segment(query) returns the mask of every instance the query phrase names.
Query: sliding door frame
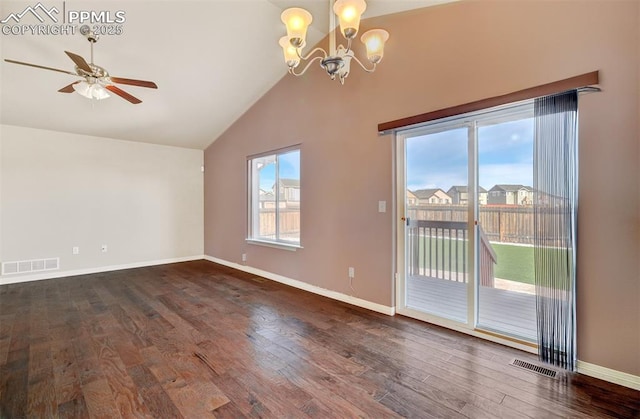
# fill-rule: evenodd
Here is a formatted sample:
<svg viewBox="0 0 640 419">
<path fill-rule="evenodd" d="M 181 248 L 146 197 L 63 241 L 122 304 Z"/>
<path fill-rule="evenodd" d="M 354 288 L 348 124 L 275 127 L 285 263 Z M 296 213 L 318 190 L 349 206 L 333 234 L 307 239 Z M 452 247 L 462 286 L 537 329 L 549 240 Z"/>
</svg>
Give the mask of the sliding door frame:
<svg viewBox="0 0 640 419">
<path fill-rule="evenodd" d="M 526 101 L 515 104 L 511 104 L 448 118 L 412 128 L 395 132 L 394 140 L 395 164 L 394 183 L 395 187 L 396 241 L 396 278 L 395 295 L 396 313 L 502 344 L 533 353 L 537 353 L 537 345 L 526 341 L 477 328 L 478 316 L 478 282 L 476 278 L 478 266 L 477 250 L 478 246 L 478 207 L 477 203 L 478 189 L 478 126 L 484 115 L 493 114 L 504 109 L 507 115 L 518 113 L 532 101 Z M 406 228 L 407 224 L 406 191 L 406 142 L 409 137 L 432 134 L 466 126 L 468 132 L 468 217 L 467 221 L 469 228 L 467 260 L 468 271 L 467 286 L 467 322 L 463 323 L 407 307 L 406 247 L 407 239 Z"/>
</svg>

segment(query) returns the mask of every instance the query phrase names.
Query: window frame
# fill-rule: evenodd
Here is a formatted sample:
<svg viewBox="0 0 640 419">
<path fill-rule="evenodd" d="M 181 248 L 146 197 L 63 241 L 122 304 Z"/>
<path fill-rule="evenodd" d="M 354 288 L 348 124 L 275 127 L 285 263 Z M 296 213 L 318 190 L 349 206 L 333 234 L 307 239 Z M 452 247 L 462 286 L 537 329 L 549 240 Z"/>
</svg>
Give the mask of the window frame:
<svg viewBox="0 0 640 419">
<path fill-rule="evenodd" d="M 299 152 L 299 165 L 301 166 L 302 155 L 301 144 L 295 144 L 293 145 L 256 154 L 247 156 L 246 160 L 247 174 L 247 232 L 245 241 L 249 244 L 259 245 L 269 247 L 293 251 L 303 248 L 301 234 L 298 242 L 284 240 L 279 237 L 280 199 L 280 187 L 279 156 L 295 151 Z M 253 161 L 256 159 L 273 156 L 276 164 L 274 181 L 275 187 L 274 191 L 275 205 L 274 209 L 275 215 L 276 238 L 272 240 L 255 234 L 255 228 L 260 228 L 256 224 L 256 217 L 259 217 L 260 204 L 259 199 L 260 188 L 258 177 L 255 176 L 253 168 Z M 299 203 L 299 211 L 302 212 L 302 193 L 299 192 L 300 196 Z M 300 184 L 302 176 L 300 172 L 299 178 Z M 257 195 L 258 202 L 254 202 Z M 301 231 L 301 219 L 299 227 Z"/>
</svg>

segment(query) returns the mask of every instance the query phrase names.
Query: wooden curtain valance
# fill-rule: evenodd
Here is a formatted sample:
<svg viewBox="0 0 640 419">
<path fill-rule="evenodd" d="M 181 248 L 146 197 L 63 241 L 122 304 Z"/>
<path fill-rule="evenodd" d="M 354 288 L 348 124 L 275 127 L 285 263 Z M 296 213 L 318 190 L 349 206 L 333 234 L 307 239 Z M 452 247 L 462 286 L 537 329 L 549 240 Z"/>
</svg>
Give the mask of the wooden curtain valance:
<svg viewBox="0 0 640 419">
<path fill-rule="evenodd" d="M 589 73 L 542 85 L 495 97 L 480 100 L 465 104 L 438 110 L 379 124 L 378 125 L 378 130 L 380 134 L 385 134 L 398 129 L 435 120 L 480 110 L 502 105 L 549 95 L 574 89 L 578 89 L 599 84 L 599 71 L 594 71 Z"/>
</svg>

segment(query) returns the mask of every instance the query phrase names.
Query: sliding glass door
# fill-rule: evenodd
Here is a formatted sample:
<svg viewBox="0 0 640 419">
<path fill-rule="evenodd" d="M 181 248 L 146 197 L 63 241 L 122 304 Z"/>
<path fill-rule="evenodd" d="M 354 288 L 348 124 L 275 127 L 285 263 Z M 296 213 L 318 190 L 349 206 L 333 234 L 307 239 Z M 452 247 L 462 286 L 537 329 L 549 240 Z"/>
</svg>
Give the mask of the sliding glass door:
<svg viewBox="0 0 640 419">
<path fill-rule="evenodd" d="M 406 138 L 406 171 L 407 185 L 405 189 L 406 215 L 405 219 L 407 250 L 406 258 L 407 280 L 406 303 L 408 307 L 438 316 L 460 322 L 467 322 L 467 298 L 469 277 L 468 264 L 468 212 L 465 205 L 453 204 L 448 186 L 455 185 L 466 190 L 468 175 L 468 129 L 464 126 L 446 126 L 420 132 Z"/>
<path fill-rule="evenodd" d="M 479 120 L 477 125 L 478 175 L 477 203 L 478 207 L 477 229 L 478 243 L 477 249 L 478 269 L 478 306 L 477 327 L 534 342 L 537 338 L 533 254 L 533 116 L 529 107 L 517 112 L 501 113 Z"/>
<path fill-rule="evenodd" d="M 528 103 L 436 122 L 420 128 L 408 130 L 398 135 L 398 204 L 401 220 L 398 226 L 398 251 L 399 278 L 397 309 L 400 313 L 456 328 L 479 330 L 528 342 L 536 342 L 535 290 L 533 284 L 533 188 L 533 135 L 532 104 Z"/>
</svg>

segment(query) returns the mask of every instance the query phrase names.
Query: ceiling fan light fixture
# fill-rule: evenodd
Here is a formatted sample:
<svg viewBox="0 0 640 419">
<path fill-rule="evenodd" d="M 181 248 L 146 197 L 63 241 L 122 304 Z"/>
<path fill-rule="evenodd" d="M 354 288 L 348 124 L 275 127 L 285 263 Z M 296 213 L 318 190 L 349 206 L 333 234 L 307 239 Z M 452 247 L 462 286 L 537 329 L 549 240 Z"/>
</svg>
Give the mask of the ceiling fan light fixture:
<svg viewBox="0 0 640 419">
<path fill-rule="evenodd" d="M 107 90 L 103 86 L 96 82 L 92 83 L 88 83 L 87 81 L 81 81 L 73 85 L 73 89 L 79 94 L 89 99 L 101 100 L 111 97 Z"/>
</svg>

